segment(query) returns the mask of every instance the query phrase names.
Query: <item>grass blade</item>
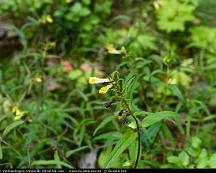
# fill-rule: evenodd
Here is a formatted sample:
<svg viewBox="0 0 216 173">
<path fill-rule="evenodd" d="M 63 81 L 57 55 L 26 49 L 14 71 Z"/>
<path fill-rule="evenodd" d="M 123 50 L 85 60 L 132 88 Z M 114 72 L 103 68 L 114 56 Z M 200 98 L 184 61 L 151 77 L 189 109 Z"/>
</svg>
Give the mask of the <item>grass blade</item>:
<svg viewBox="0 0 216 173">
<path fill-rule="evenodd" d="M 3 135 L 2 136 L 4 137 L 12 130 L 18 126 L 24 123 L 24 121 L 23 120 L 19 120 L 14 122 L 13 123 L 6 127 L 4 131 L 3 130 Z"/>
<path fill-rule="evenodd" d="M 69 157 L 73 154 L 79 151 L 89 148 L 88 146 L 85 146 L 72 150 L 66 152 L 66 157 Z"/>
<path fill-rule="evenodd" d="M 3 153 L 2 150 L 1 141 L 0 142 L 0 159 L 4 158 L 3 157 Z"/>
<path fill-rule="evenodd" d="M 32 165 L 40 166 L 41 165 L 60 165 L 65 167 L 68 168 L 72 169 L 73 167 L 70 165 L 62 161 L 54 160 L 40 160 L 32 162 Z"/>
</svg>

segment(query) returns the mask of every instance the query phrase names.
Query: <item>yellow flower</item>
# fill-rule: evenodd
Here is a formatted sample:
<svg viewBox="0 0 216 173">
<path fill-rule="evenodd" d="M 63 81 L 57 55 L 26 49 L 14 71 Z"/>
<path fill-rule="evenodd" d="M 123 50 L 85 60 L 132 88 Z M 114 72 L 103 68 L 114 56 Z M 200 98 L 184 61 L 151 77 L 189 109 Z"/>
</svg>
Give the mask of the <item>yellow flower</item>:
<svg viewBox="0 0 216 173">
<path fill-rule="evenodd" d="M 48 47 L 52 48 L 56 47 L 56 42 L 55 41 L 51 42 L 52 41 L 48 42 Z"/>
<path fill-rule="evenodd" d="M 34 81 L 40 83 L 42 82 L 42 80 L 41 76 L 37 76 L 33 78 L 32 77 L 32 81 Z"/>
<path fill-rule="evenodd" d="M 108 54 L 119 54 L 120 52 L 115 49 L 113 45 L 114 44 L 109 44 L 108 46 L 107 44 L 107 48 L 106 46 Z"/>
<path fill-rule="evenodd" d="M 47 23 L 53 23 L 53 17 L 52 19 L 51 15 L 47 15 L 46 18 Z"/>
<path fill-rule="evenodd" d="M 158 0 L 154 2 L 153 1 L 153 5 L 156 10 L 160 8 L 162 5 L 163 7 L 164 1 L 162 0 Z"/>
<path fill-rule="evenodd" d="M 48 23 L 53 23 L 54 20 L 53 19 L 51 15 L 45 15 L 43 16 L 42 17 L 41 22 L 45 24 Z"/>
<path fill-rule="evenodd" d="M 119 50 L 115 49 L 113 45 L 114 44 L 109 44 L 105 47 L 107 48 L 107 53 L 110 54 L 126 54 L 126 50 L 125 47 L 121 47 L 121 49 Z"/>
<path fill-rule="evenodd" d="M 21 111 L 18 107 L 17 105 L 16 105 L 12 107 L 12 113 L 14 113 L 15 117 L 14 116 L 14 120 L 18 120 L 22 118 L 25 114 L 26 112 L 25 111 Z"/>
<path fill-rule="evenodd" d="M 65 0 L 65 2 L 69 4 L 70 3 L 74 0 Z"/>
<path fill-rule="evenodd" d="M 121 47 L 121 52 L 122 54 L 126 54 L 126 50 L 125 47 Z"/>
<path fill-rule="evenodd" d="M 18 109 L 17 105 L 16 105 L 12 107 L 12 113 L 16 113 L 17 109 Z"/>
<path fill-rule="evenodd" d="M 24 116 L 24 112 L 20 112 L 20 114 L 15 116 L 14 119 L 14 120 L 18 120 L 22 118 Z"/>
<path fill-rule="evenodd" d="M 106 86 L 101 88 L 99 91 L 100 94 L 104 94 L 114 85 L 110 84 Z"/>
<path fill-rule="evenodd" d="M 94 77 L 90 77 L 89 80 L 89 84 L 101 83 L 110 82 L 110 80 L 106 78 L 100 78 Z"/>
</svg>

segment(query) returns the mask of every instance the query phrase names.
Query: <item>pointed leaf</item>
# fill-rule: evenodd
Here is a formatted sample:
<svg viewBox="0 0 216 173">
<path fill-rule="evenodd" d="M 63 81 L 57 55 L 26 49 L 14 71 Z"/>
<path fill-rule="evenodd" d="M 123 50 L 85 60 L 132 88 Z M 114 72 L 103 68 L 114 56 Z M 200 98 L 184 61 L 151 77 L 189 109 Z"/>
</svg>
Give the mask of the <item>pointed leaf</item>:
<svg viewBox="0 0 216 173">
<path fill-rule="evenodd" d="M 77 148 L 73 150 L 70 150 L 66 152 L 66 157 L 69 157 L 73 154 L 79 151 L 81 151 L 90 147 L 86 146 L 82 146 L 84 147 Z"/>
<path fill-rule="evenodd" d="M 115 162 L 118 158 L 129 145 L 133 142 L 135 142 L 135 140 L 137 136 L 136 132 L 130 131 L 124 134 L 122 138 L 119 142 L 114 148 L 105 164 L 105 168 L 109 168 L 112 162 Z"/>
<path fill-rule="evenodd" d="M 24 121 L 23 120 L 19 120 L 14 122 L 13 123 L 6 127 L 4 131 L 3 132 L 3 136 L 2 134 L 3 138 L 5 136 L 12 130 L 18 126 L 24 123 Z"/>
<path fill-rule="evenodd" d="M 95 135 L 98 131 L 99 130 L 104 127 L 104 126 L 115 118 L 115 116 L 110 116 L 106 118 L 97 126 L 98 127 L 94 130 L 93 135 L 94 137 Z"/>
<path fill-rule="evenodd" d="M 74 168 L 70 165 L 62 161 L 52 160 L 40 160 L 32 162 L 32 165 L 38 165 L 36 166 L 41 165 L 60 165 L 71 169 Z"/>
<path fill-rule="evenodd" d="M 189 158 L 188 154 L 184 151 L 182 151 L 179 155 L 179 157 L 178 157 L 181 162 L 183 166 L 187 166 L 189 163 Z"/>
<path fill-rule="evenodd" d="M 149 113 L 148 112 L 148 116 L 143 119 L 142 124 L 143 127 L 148 127 L 156 123 L 156 122 L 160 122 L 158 121 L 174 118 L 176 118 L 180 115 L 175 112 L 169 111 L 161 111 L 163 112 Z"/>
<path fill-rule="evenodd" d="M 4 158 L 3 157 L 3 153 L 2 150 L 1 141 L 0 142 L 0 159 Z"/>
</svg>

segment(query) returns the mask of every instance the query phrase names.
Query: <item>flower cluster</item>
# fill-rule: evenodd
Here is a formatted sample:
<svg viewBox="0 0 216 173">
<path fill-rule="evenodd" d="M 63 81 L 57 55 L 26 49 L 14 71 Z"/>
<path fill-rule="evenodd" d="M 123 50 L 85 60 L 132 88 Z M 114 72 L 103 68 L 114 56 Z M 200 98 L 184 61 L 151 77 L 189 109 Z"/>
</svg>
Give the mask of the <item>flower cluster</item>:
<svg viewBox="0 0 216 173">
<path fill-rule="evenodd" d="M 89 84 L 104 83 L 109 83 L 107 82 L 111 83 L 107 85 L 99 89 L 99 93 L 102 94 L 108 93 L 107 92 L 108 90 L 112 88 L 113 84 L 112 83 L 109 82 L 111 82 L 110 79 L 104 78 L 90 77 L 89 80 Z"/>
</svg>

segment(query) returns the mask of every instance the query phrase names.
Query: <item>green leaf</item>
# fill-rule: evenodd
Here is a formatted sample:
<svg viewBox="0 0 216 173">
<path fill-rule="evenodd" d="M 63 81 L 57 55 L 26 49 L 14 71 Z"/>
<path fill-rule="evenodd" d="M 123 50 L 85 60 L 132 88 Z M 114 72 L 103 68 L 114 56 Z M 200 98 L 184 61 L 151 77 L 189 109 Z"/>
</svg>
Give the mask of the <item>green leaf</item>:
<svg viewBox="0 0 216 173">
<path fill-rule="evenodd" d="M 14 122 L 13 123 L 6 127 L 4 131 L 3 132 L 3 136 L 2 134 L 3 138 L 5 136 L 12 130 L 18 126 L 24 123 L 24 121 L 23 120 L 19 120 Z"/>
<path fill-rule="evenodd" d="M 124 97 L 128 99 L 132 99 L 133 94 L 136 90 L 137 86 L 138 88 L 138 83 L 136 79 L 137 78 L 137 74 L 136 76 L 135 74 L 131 72 L 131 73 L 128 74 L 124 82 L 123 83 L 123 93 Z"/>
<path fill-rule="evenodd" d="M 202 122 L 203 120 L 203 122 L 208 121 L 215 119 L 216 119 L 216 114 L 212 114 L 208 116 L 203 118 Z M 215 98 L 216 100 L 216 97 Z"/>
<path fill-rule="evenodd" d="M 202 149 L 202 151 L 200 153 L 198 157 L 200 158 L 198 159 L 207 159 L 208 154 L 206 149 Z"/>
<path fill-rule="evenodd" d="M 72 71 L 68 74 L 68 77 L 72 80 L 78 79 L 82 74 L 82 71 L 78 69 L 76 69 Z"/>
<path fill-rule="evenodd" d="M 157 20 L 158 18 L 157 24 L 159 28 L 159 29 L 164 30 L 168 32 L 175 31 L 184 31 L 185 29 L 185 23 L 191 21 L 195 18 L 193 14 L 194 9 L 196 8 L 196 4 L 177 0 L 170 0 L 164 2 L 163 6 L 156 11 L 157 15 Z"/>
<path fill-rule="evenodd" d="M 73 167 L 70 165 L 62 161 L 52 160 L 37 160 L 39 161 L 34 161 L 33 160 L 32 165 L 38 165 L 36 166 L 41 165 L 60 165 L 65 167 L 68 168 L 72 169 Z"/>
<path fill-rule="evenodd" d="M 134 42 L 139 44 L 139 47 L 136 48 L 140 48 L 146 50 L 155 50 L 156 48 L 156 47 L 155 43 L 156 39 L 153 35 L 145 34 L 146 35 L 142 34 L 144 35 L 139 35 L 137 38 L 137 42 Z"/>
<path fill-rule="evenodd" d="M 182 151 L 179 155 L 179 159 L 181 162 L 183 166 L 187 166 L 189 163 L 189 158 L 188 154 L 184 151 Z"/>
<path fill-rule="evenodd" d="M 138 111 L 134 113 L 134 116 L 139 116 L 140 115 L 145 116 L 147 112 L 143 111 Z"/>
<path fill-rule="evenodd" d="M 208 160 L 204 159 L 202 159 L 198 161 L 196 168 L 202 169 L 203 168 L 207 168 L 208 162 Z"/>
<path fill-rule="evenodd" d="M 210 157 L 209 162 L 210 169 L 211 168 L 216 168 L 216 153 L 215 153 Z"/>
<path fill-rule="evenodd" d="M 125 161 L 127 162 L 124 162 L 122 166 L 125 167 L 129 167 L 133 165 L 133 162 L 129 161 Z"/>
<path fill-rule="evenodd" d="M 138 145 L 138 143 L 136 142 L 134 142 L 130 144 L 129 149 L 129 155 L 130 161 L 135 162 L 137 157 Z"/>
<path fill-rule="evenodd" d="M 167 159 L 168 162 L 171 163 L 175 164 L 179 164 L 180 161 L 178 157 L 176 156 L 168 156 Z"/>
<path fill-rule="evenodd" d="M 133 142 L 135 142 L 136 137 L 137 139 L 137 134 L 135 132 L 131 131 L 129 131 L 124 134 L 122 138 L 119 142 L 114 148 L 106 162 L 104 166 L 106 167 L 104 168 L 109 168 L 111 164 L 117 160 L 118 158 L 129 145 Z"/>
<path fill-rule="evenodd" d="M 181 92 L 177 86 L 173 84 L 169 84 L 168 86 L 172 91 L 175 96 L 177 96 L 182 103 L 185 103 L 185 100 Z"/>
<path fill-rule="evenodd" d="M 2 115 L 4 116 L 0 117 L 0 122 L 6 118 L 8 118 L 8 115 Z"/>
<path fill-rule="evenodd" d="M 148 116 L 143 119 L 142 123 L 141 123 L 143 127 L 148 127 L 162 120 L 165 120 L 173 118 L 176 118 L 180 115 L 175 112 L 169 111 L 161 111 L 163 112 L 149 113 L 148 112 Z"/>
<path fill-rule="evenodd" d="M 111 152 L 112 152 L 112 146 L 107 147 L 109 148 L 104 148 L 102 152 L 101 152 L 99 156 L 98 161 L 99 168 L 104 168 L 104 164 L 105 166 L 106 161 L 109 157 Z M 116 161 L 111 164 L 111 167 L 115 168 L 119 168 L 121 163 L 120 160 L 121 159 L 117 159 Z"/>
<path fill-rule="evenodd" d="M 66 152 L 66 157 L 69 157 L 73 154 L 79 151 L 81 151 L 90 147 L 87 146 L 85 146 L 72 150 Z"/>
<path fill-rule="evenodd" d="M 54 156 L 55 161 L 59 162 L 60 160 L 60 158 L 58 154 L 58 151 L 55 151 Z M 57 164 L 57 168 L 61 169 L 63 167 L 59 164 Z"/>
<path fill-rule="evenodd" d="M 146 129 L 147 128 L 142 128 L 140 132 L 141 132 L 141 142 L 145 144 L 146 149 L 150 149 L 150 148 L 152 144 L 155 140 L 155 137 L 156 139 L 158 133 L 161 128 L 161 125 L 163 125 L 159 122 Z"/>
<path fill-rule="evenodd" d="M 112 140 L 116 139 L 119 140 L 122 136 L 120 135 L 123 135 L 119 132 L 115 131 L 111 131 L 111 132 L 104 133 L 100 135 L 94 137 L 93 141 L 94 140 L 95 141 L 102 140 L 106 139 L 104 140 L 111 140 L 112 139 Z M 111 136 L 112 138 L 110 138 Z"/>
<path fill-rule="evenodd" d="M 82 0 L 83 4 L 88 5 L 89 5 L 91 1 L 89 0 Z"/>
<path fill-rule="evenodd" d="M 189 154 L 190 155 L 194 157 L 197 157 L 199 155 L 199 151 L 191 147 L 189 147 L 186 149 Z"/>
<path fill-rule="evenodd" d="M 190 29 L 191 35 L 191 39 L 195 47 L 202 48 L 207 48 L 210 46 L 208 45 L 213 45 L 215 40 L 216 34 L 216 32 L 214 28 L 212 28 L 205 26 L 197 26 L 195 27 L 194 27 Z"/>
<path fill-rule="evenodd" d="M 201 145 L 202 141 L 197 137 L 196 136 L 192 137 L 192 139 L 191 146 L 196 149 L 199 149 Z"/>
<path fill-rule="evenodd" d="M 3 155 L 1 143 L 0 141 L 0 159 L 4 158 L 3 157 Z"/>
<path fill-rule="evenodd" d="M 104 127 L 104 126 L 115 118 L 115 116 L 110 116 L 106 118 L 97 126 L 98 127 L 94 130 L 93 135 L 94 137 L 95 135 L 98 131 L 99 130 Z"/>
</svg>

